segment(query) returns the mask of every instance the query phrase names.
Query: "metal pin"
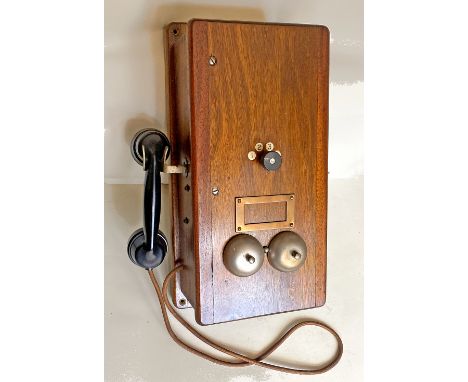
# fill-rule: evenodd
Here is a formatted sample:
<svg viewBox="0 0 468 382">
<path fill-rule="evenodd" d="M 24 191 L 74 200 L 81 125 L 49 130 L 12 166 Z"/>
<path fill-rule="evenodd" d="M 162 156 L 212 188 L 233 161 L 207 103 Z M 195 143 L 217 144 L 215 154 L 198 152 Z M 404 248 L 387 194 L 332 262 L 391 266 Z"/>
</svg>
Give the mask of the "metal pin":
<svg viewBox="0 0 468 382">
<path fill-rule="evenodd" d="M 212 66 L 216 65 L 217 61 L 216 57 L 212 55 L 211 55 L 209 59 L 209 65 Z"/>
<path fill-rule="evenodd" d="M 256 260 L 255 261 L 255 257 L 251 256 L 253 255 L 247 254 L 246 253 L 245 257 L 247 261 L 251 264 L 254 264 Z"/>
<path fill-rule="evenodd" d="M 212 194 L 216 196 L 219 194 L 219 189 L 217 187 L 213 187 L 212 190 Z"/>
<path fill-rule="evenodd" d="M 299 252 L 295 251 L 293 251 L 292 250 L 291 255 L 295 260 L 300 260 L 302 256 Z"/>
</svg>

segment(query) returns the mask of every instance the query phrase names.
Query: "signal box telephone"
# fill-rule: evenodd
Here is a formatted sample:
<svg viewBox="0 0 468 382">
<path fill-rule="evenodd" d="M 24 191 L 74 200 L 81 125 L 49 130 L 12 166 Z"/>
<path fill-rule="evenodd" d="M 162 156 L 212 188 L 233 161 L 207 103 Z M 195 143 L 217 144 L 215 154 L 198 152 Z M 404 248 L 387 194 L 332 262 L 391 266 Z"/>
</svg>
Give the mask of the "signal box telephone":
<svg viewBox="0 0 468 382">
<path fill-rule="evenodd" d="M 172 23 L 165 27 L 166 89 L 169 139 L 161 131 L 149 129 L 138 132 L 131 144 L 132 156 L 145 172 L 143 228 L 133 234 L 128 243 L 128 255 L 133 262 L 148 271 L 160 302 L 166 326 L 172 338 L 184 348 L 215 363 L 231 366 L 255 365 L 289 373 L 314 374 L 325 372 L 337 364 L 343 352 L 343 344 L 338 334 L 327 325 L 314 321 L 304 321 L 291 327 L 282 337 L 257 357 L 248 357 L 205 338 L 179 316 L 177 309 L 193 308 L 196 320 L 202 326 L 259 316 L 318 307 L 325 303 L 326 287 L 327 167 L 328 133 L 329 31 L 325 26 L 198 20 L 185 23 Z M 338 347 L 334 358 L 327 365 L 314 369 L 296 369 L 270 363 L 264 360 L 295 330 L 306 325 L 320 326 L 336 338 Z M 161 172 L 171 174 L 173 228 L 172 233 L 174 269 L 168 274 L 161 288 L 152 272 L 164 259 L 168 249 L 168 239 L 159 229 L 161 202 Z M 199 339 L 218 350 L 233 357 L 234 361 L 224 361 L 186 344 L 171 330 L 168 311 Z"/>
</svg>

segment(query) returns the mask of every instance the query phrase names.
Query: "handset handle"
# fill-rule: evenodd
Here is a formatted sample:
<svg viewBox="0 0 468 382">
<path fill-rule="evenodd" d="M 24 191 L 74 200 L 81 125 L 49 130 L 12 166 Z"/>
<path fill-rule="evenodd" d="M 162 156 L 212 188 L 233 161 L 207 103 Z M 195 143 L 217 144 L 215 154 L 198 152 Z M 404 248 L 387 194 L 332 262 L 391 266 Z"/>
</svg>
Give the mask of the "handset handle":
<svg viewBox="0 0 468 382">
<path fill-rule="evenodd" d="M 144 169 L 146 169 L 144 188 L 144 209 L 143 213 L 144 217 L 143 222 L 143 229 L 145 237 L 145 249 L 148 251 L 153 251 L 155 247 L 156 236 L 159 230 L 161 206 L 161 173 L 163 161 L 160 157 L 156 149 L 157 145 L 153 142 L 154 138 L 150 140 L 152 141 L 143 143 L 144 157 Z"/>
<path fill-rule="evenodd" d="M 170 150 L 170 144 L 168 139 L 162 132 L 152 129 L 139 131 L 132 141 L 132 154 L 135 160 L 141 165 L 146 172 L 145 177 L 143 210 L 143 228 L 136 231 L 131 237 L 128 244 L 128 254 L 130 258 L 134 263 L 147 269 L 151 269 L 158 266 L 163 260 L 167 249 L 167 240 L 162 232 L 159 231 L 161 204 L 161 177 L 160 173 L 163 169 L 163 165 L 169 154 Z"/>
</svg>

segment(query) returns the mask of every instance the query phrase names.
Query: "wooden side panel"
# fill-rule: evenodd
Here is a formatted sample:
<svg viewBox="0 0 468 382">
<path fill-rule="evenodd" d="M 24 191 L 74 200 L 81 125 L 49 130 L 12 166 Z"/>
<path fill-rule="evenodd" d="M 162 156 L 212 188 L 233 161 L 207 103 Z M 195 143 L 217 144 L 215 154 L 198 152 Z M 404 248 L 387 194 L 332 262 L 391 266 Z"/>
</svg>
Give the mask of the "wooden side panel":
<svg viewBox="0 0 468 382">
<path fill-rule="evenodd" d="M 327 217 L 328 195 L 328 149 L 329 87 L 329 34 L 327 29 L 326 33 L 322 33 L 320 37 L 321 41 L 320 45 L 321 49 L 321 61 L 317 68 L 318 73 L 317 86 L 318 93 L 317 108 L 316 152 L 315 165 L 315 172 L 317 179 L 317 186 L 315 192 L 315 221 L 316 251 L 318 255 L 316 259 L 316 307 L 324 305 L 326 298 L 326 275 L 327 269 L 326 264 L 327 242 Z"/>
<path fill-rule="evenodd" d="M 325 302 L 328 108 L 328 54 L 329 34 L 327 28 L 318 26 L 240 23 L 194 20 L 189 25 L 189 40 L 193 185 L 196 191 L 193 196 L 195 264 L 199 289 L 197 319 L 202 325 L 318 306 Z M 286 194 L 296 194 L 296 213 L 294 231 L 301 235 L 308 246 L 308 259 L 298 272 L 284 273 L 274 270 L 266 260 L 259 272 L 247 278 L 240 278 L 228 273 L 222 261 L 223 247 L 235 233 L 235 197 Z M 249 161 L 246 154 L 253 149 L 256 142 L 273 142 L 284 158 L 282 166 L 277 172 L 267 172 L 258 161 Z M 249 232 L 265 246 L 279 230 Z M 208 65 L 210 54 L 216 57 L 216 65 Z M 219 187 L 219 195 L 213 195 L 211 191 L 212 187 Z"/>
<path fill-rule="evenodd" d="M 167 112 L 167 121 L 172 149 L 171 163 L 177 165 L 191 160 L 190 130 L 189 87 L 187 28 L 186 23 L 171 23 L 164 29 L 165 41 Z M 176 276 L 176 284 L 172 290 L 172 297 L 175 305 L 180 308 L 184 308 L 196 305 L 197 286 L 193 248 L 192 199 L 193 188 L 191 174 L 187 177 L 183 175 L 171 175 L 171 183 L 173 218 L 173 237 L 174 263 L 183 262 L 185 269 Z M 184 218 L 188 218 L 188 224 L 184 223 Z"/>
<path fill-rule="evenodd" d="M 211 114 L 213 107 L 209 103 L 209 90 L 208 65 L 209 55 L 207 55 L 208 47 L 208 23 L 189 22 L 188 26 L 189 32 L 189 65 L 190 85 L 191 137 L 193 193 L 193 208 L 194 238 L 193 247 L 195 258 L 197 293 L 197 299 L 195 313 L 196 320 L 203 325 L 214 323 L 213 306 L 214 299 L 212 262 L 213 258 L 213 252 L 211 235 L 212 229 L 212 206 L 211 177 L 210 122 Z"/>
</svg>

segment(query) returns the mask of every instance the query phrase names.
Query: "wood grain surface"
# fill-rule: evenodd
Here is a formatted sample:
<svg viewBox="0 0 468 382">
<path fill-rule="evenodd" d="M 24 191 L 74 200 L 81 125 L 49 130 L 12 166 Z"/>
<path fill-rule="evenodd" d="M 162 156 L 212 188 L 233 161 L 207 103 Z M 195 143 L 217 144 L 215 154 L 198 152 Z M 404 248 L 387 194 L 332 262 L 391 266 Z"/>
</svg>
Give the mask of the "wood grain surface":
<svg viewBox="0 0 468 382">
<path fill-rule="evenodd" d="M 203 325 L 319 306 L 325 303 L 326 269 L 327 176 L 329 34 L 327 27 L 319 26 L 191 20 L 180 39 L 180 64 L 168 61 L 169 104 L 171 139 L 176 141 L 180 161 L 185 154 L 191 161 L 191 191 L 184 194 L 181 180 L 175 181 L 174 224 L 175 257 L 189 266 L 180 276 L 178 285 L 195 309 L 197 321 Z M 296 272 L 282 273 L 272 268 L 266 260 L 257 274 L 242 278 L 232 275 L 224 266 L 222 258 L 223 249 L 228 240 L 236 234 L 235 219 L 235 197 L 295 194 L 295 224 L 292 230 L 301 235 L 307 244 L 308 256 L 304 266 Z M 283 163 L 279 170 L 268 172 L 258 160 L 250 161 L 246 155 L 258 143 L 272 142 L 281 153 Z M 266 245 L 281 229 L 247 232 Z M 270 215 L 277 216 L 279 211 L 259 209 L 257 217 L 254 208 L 248 215 L 251 221 L 261 221 Z M 181 147 L 179 142 L 187 142 L 188 134 L 191 147 Z M 179 219 L 189 215 L 190 223 L 185 225 Z M 216 65 L 209 65 L 210 55 L 216 57 Z M 220 189 L 216 196 L 212 192 L 213 187 Z M 176 78 L 172 84 L 171 76 L 175 74 Z M 192 211 L 186 204 L 192 202 Z M 187 70 L 182 69 L 188 63 Z"/>
<path fill-rule="evenodd" d="M 166 75 L 167 122 L 171 147 L 171 162 L 178 165 L 190 160 L 190 137 L 189 104 L 188 70 L 187 27 L 186 23 L 171 23 L 164 29 L 165 47 Z M 191 171 L 188 177 L 181 175 L 171 176 L 171 184 L 173 219 L 172 234 L 173 242 L 174 264 L 183 261 L 185 268 L 181 273 L 176 276 L 176 285 L 172 290 L 173 303 L 180 308 L 195 306 L 196 296 L 195 264 L 193 255 L 192 192 Z M 185 218 L 189 219 L 188 224 L 184 223 Z"/>
</svg>

